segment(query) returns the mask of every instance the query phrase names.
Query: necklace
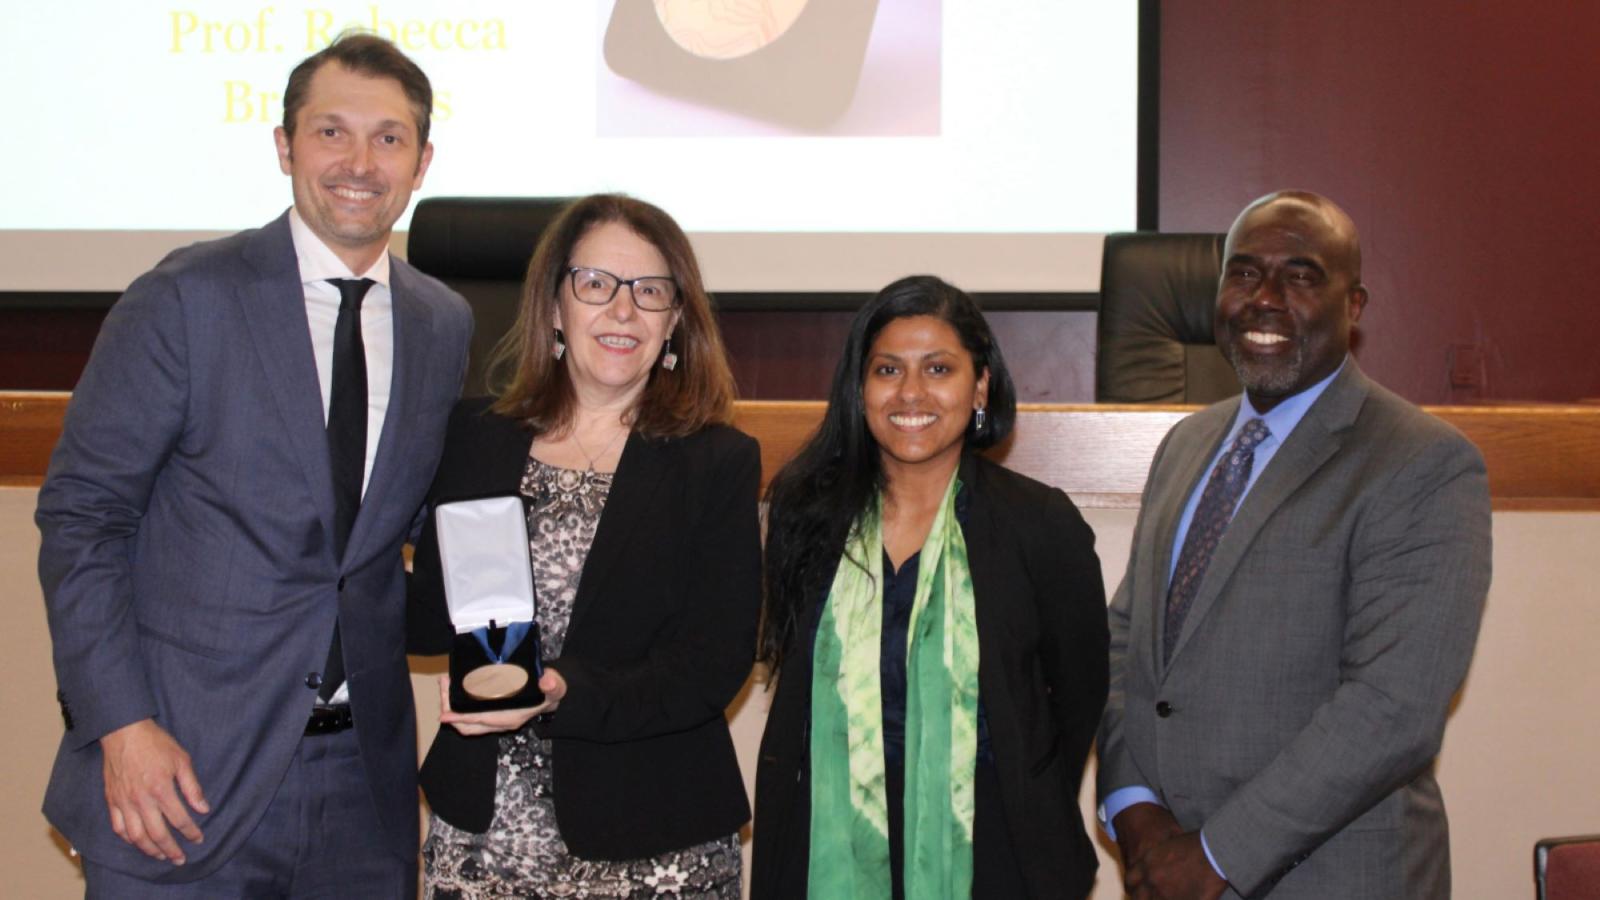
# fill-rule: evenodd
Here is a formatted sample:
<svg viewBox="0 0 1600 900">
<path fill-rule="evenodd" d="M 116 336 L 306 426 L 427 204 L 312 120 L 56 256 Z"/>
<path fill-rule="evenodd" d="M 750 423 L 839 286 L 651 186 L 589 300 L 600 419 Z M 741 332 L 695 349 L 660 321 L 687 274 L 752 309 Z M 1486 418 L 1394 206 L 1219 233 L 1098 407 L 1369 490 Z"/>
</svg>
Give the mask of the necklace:
<svg viewBox="0 0 1600 900">
<path fill-rule="evenodd" d="M 605 456 L 615 445 L 622 436 L 628 433 L 628 429 L 623 428 L 611 439 L 599 453 L 591 455 L 584 447 L 578 437 L 576 426 L 571 433 L 571 437 L 575 446 L 588 463 L 587 471 L 591 473 L 595 472 L 596 460 Z"/>
</svg>

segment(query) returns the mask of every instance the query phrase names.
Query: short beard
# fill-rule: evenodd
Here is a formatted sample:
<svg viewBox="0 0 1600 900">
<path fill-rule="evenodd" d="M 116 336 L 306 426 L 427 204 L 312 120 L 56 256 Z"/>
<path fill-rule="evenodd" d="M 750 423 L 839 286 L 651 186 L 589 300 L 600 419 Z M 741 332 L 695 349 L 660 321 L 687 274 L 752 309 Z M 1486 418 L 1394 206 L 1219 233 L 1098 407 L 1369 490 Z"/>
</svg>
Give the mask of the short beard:
<svg viewBox="0 0 1600 900">
<path fill-rule="evenodd" d="M 1298 385 L 1304 366 L 1304 348 L 1297 339 L 1292 353 L 1280 361 L 1258 362 L 1251 360 L 1238 350 L 1236 341 L 1243 338 L 1232 338 L 1221 345 L 1220 350 L 1232 367 L 1246 392 L 1253 395 L 1268 397 L 1286 396 Z"/>
</svg>

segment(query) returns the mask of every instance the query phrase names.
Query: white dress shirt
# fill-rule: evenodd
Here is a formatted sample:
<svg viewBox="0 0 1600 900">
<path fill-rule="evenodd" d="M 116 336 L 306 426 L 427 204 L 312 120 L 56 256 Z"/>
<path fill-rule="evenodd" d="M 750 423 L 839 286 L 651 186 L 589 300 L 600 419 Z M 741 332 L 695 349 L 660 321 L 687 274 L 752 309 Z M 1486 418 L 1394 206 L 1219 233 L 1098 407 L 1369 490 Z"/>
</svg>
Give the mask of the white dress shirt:
<svg viewBox="0 0 1600 900">
<path fill-rule="evenodd" d="M 325 426 L 331 397 L 334 335 L 340 303 L 340 291 L 327 279 L 340 278 L 368 278 L 375 282 L 366 294 L 361 307 L 361 327 L 365 354 L 368 388 L 367 438 L 362 490 L 364 496 L 376 455 L 391 393 L 394 340 L 389 254 L 385 251 L 365 273 L 355 274 L 306 224 L 295 209 L 291 208 L 289 216 L 291 233 L 305 295 L 306 311 L 320 386 Z"/>
<path fill-rule="evenodd" d="M 366 292 L 361 307 L 361 327 L 366 363 L 368 391 L 367 435 L 362 488 L 363 498 L 370 478 L 392 390 L 394 339 L 389 254 L 385 251 L 365 273 L 355 274 L 310 228 L 292 207 L 289 216 L 291 233 L 304 292 L 310 336 L 318 374 L 325 426 L 331 398 L 335 330 L 341 301 L 340 292 L 328 279 L 365 277 L 375 282 Z M 328 704 L 337 705 L 349 703 L 349 681 L 340 684 Z"/>
</svg>

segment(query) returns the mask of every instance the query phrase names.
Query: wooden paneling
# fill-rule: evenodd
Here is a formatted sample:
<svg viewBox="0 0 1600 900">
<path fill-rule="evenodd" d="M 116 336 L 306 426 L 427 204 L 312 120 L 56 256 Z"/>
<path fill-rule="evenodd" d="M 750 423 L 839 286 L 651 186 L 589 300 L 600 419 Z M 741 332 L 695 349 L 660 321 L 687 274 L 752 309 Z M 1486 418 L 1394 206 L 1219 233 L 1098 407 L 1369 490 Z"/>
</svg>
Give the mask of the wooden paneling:
<svg viewBox="0 0 1600 900">
<path fill-rule="evenodd" d="M 1165 433 L 1193 407 L 1023 404 L 1014 436 L 993 454 L 1015 470 L 1064 489 L 1082 506 L 1093 508 L 1135 508 L 1151 458 Z M 1462 430 L 1482 451 L 1488 463 L 1491 490 L 1497 510 L 1600 510 L 1600 407 L 1574 405 L 1502 407 L 1435 407 L 1428 410 Z M 0 393 L 0 485 L 36 485 L 41 481 L 64 414 L 68 393 Z M 738 404 L 736 423 L 761 441 L 764 480 L 785 463 L 814 431 L 824 405 L 813 401 L 775 402 L 749 401 Z"/>
<path fill-rule="evenodd" d="M 825 398 L 840 350 L 844 345 L 854 311 L 718 311 L 718 320 L 741 397 L 769 400 L 819 400 Z"/>
<path fill-rule="evenodd" d="M 718 309 L 718 317 L 741 397 L 765 400 L 823 400 L 856 310 L 825 302 L 830 295 L 807 296 L 818 308 L 780 304 L 768 309 L 752 300 L 742 307 Z M 1005 308 L 989 310 L 986 314 L 1010 367 L 1020 400 L 1058 403 L 1089 402 L 1093 399 L 1096 311 L 1075 300 L 1070 308 Z M 114 294 L 104 297 L 69 295 L 59 308 L 50 307 L 48 297 L 29 295 L 16 304 L 0 304 L 0 390 L 71 390 L 77 382 Z M 477 303 L 479 332 L 475 335 L 473 380 L 479 377 L 477 365 L 511 321 L 503 300 L 515 295 L 516 286 L 497 282 L 459 282 L 455 285 Z M 1018 306 L 1026 297 L 1012 296 L 1003 299 Z M 869 295 L 842 295 L 863 303 Z M 1035 295 L 1042 300 L 1062 299 L 1055 295 Z"/>
<path fill-rule="evenodd" d="M 757 400 L 823 400 L 855 314 L 853 310 L 722 310 L 717 314 L 741 397 Z M 1085 403 L 1093 400 L 1097 313 L 1092 310 L 999 309 L 984 313 L 1003 352 L 1021 401 L 1045 403 Z"/>
<path fill-rule="evenodd" d="M 0 390 L 71 390 L 78 380 L 107 311 L 104 307 L 64 306 L 60 308 L 8 308 L 0 305 Z"/>
<path fill-rule="evenodd" d="M 0 486 L 36 485 L 41 483 L 48 464 L 50 454 L 59 436 L 69 394 L 65 392 L 0 392 Z"/>
<path fill-rule="evenodd" d="M 1023 404 L 1015 435 L 992 454 L 1014 470 L 1065 489 L 1080 506 L 1096 508 L 1136 508 L 1151 459 L 1164 434 L 1195 407 Z M 1600 509 L 1600 408 L 1555 405 L 1518 407 L 1431 407 L 1427 410 L 1458 428 L 1481 449 L 1486 459 L 1496 509 Z M 738 425 L 762 440 L 763 468 L 768 477 L 799 448 L 821 417 L 822 403 L 740 403 Z"/>
<path fill-rule="evenodd" d="M 1013 469 L 1066 490 L 1080 505 L 1095 507 L 1134 507 L 1137 503 L 1153 452 L 1168 429 L 1192 410 L 1186 407 L 1062 406 L 1023 403 L 1014 435 L 990 454 Z M 737 425 L 761 440 L 764 482 L 811 436 L 822 414 L 823 404 L 814 402 L 747 402 L 739 404 Z"/>
<path fill-rule="evenodd" d="M 1553 405 L 1549 406 L 1442 407 L 1428 409 L 1463 431 L 1481 450 L 1487 462 L 1492 492 L 1497 509 L 1600 509 L 1600 410 L 1594 407 Z"/>
</svg>

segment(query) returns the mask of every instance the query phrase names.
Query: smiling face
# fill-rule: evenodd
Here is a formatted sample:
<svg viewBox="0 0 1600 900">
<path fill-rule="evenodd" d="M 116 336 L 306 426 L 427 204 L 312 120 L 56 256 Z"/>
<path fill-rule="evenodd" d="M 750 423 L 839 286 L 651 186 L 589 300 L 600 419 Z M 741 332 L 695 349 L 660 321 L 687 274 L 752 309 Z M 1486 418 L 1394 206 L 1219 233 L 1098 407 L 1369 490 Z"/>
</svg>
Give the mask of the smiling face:
<svg viewBox="0 0 1600 900">
<path fill-rule="evenodd" d="M 555 326 L 564 332 L 567 349 L 565 359 L 580 406 L 632 405 L 643 390 L 681 313 L 676 309 L 657 311 L 639 310 L 627 285 L 620 285 L 609 303 L 599 306 L 579 302 L 573 294 L 571 277 L 562 277 Z M 673 273 L 661 251 L 623 223 L 612 221 L 591 226 L 574 244 L 568 263 L 572 267 L 600 269 L 626 281 L 646 277 L 672 277 Z"/>
<path fill-rule="evenodd" d="M 1359 246 L 1353 224 L 1339 208 L 1313 195 L 1276 195 L 1245 210 L 1228 234 L 1214 322 L 1215 341 L 1234 368 L 1257 411 L 1267 412 L 1285 398 L 1312 386 L 1338 369 L 1349 350 L 1351 333 L 1364 308 L 1368 294 L 1360 282 Z"/>
<path fill-rule="evenodd" d="M 974 410 L 987 405 L 988 371 L 976 372 L 971 355 L 962 344 L 958 333 L 949 323 L 933 316 L 910 316 L 894 319 L 880 330 L 866 356 L 862 394 L 867 425 L 878 446 L 884 469 L 892 478 L 898 468 L 922 466 L 955 469 Z"/>
<path fill-rule="evenodd" d="M 299 111 L 292 140 L 281 126 L 275 132 L 281 171 L 291 176 L 296 210 L 312 230 L 357 274 L 365 271 L 387 247 L 391 228 L 407 207 L 412 192 L 421 186 L 431 157 L 431 145 L 419 146 L 416 116 L 398 80 L 356 74 L 337 62 L 328 62 L 313 74 L 304 104 Z"/>
</svg>

